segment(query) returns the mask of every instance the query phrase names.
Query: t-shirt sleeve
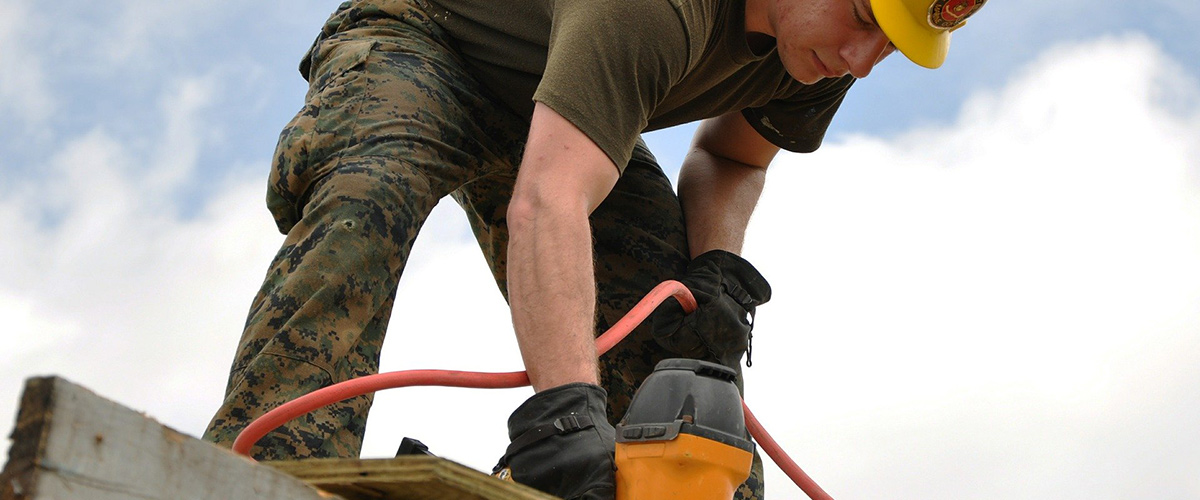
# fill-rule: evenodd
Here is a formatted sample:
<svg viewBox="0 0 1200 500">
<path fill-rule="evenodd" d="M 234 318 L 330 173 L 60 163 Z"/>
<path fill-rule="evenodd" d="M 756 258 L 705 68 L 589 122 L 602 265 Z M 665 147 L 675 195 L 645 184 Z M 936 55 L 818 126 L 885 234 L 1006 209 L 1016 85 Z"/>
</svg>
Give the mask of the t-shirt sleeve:
<svg viewBox="0 0 1200 500">
<path fill-rule="evenodd" d="M 626 166 L 640 133 L 646 128 L 649 118 L 670 89 L 682 76 L 688 64 L 689 41 L 681 19 L 669 0 L 555 0 L 546 69 L 532 99 L 550 107 L 577 127 L 596 143 L 621 170 Z"/>
<path fill-rule="evenodd" d="M 772 144 L 789 151 L 803 153 L 809 153 L 818 149 L 822 142 L 827 129 L 855 78 L 849 75 L 836 79 L 824 79 L 812 85 L 804 86 L 788 98 L 773 100 L 760 107 L 743 109 L 742 113 L 751 126 Z"/>
</svg>

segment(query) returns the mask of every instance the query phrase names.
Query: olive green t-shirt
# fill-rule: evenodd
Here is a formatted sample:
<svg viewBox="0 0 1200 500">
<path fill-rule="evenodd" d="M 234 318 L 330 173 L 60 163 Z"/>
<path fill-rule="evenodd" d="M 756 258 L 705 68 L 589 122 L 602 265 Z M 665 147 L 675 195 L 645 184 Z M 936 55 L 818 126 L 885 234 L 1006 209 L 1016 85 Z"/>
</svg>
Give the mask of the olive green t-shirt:
<svg viewBox="0 0 1200 500">
<path fill-rule="evenodd" d="M 641 133 L 740 110 L 763 138 L 786 150 L 808 153 L 817 149 L 853 78 L 826 79 L 809 86 L 789 77 L 774 49 L 756 55 L 747 43 L 744 22 L 744 0 L 428 0 L 432 17 L 456 40 L 459 50 L 480 80 L 514 111 L 529 118 L 535 101 L 546 104 L 582 130 L 623 170 Z"/>
</svg>

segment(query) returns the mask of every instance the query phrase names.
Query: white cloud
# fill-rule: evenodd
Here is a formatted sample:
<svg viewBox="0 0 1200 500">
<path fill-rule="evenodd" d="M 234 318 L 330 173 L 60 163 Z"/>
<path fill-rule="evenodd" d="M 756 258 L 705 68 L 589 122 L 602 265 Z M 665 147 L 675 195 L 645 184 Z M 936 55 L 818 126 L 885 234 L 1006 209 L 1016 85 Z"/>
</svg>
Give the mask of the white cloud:
<svg viewBox="0 0 1200 500">
<path fill-rule="evenodd" d="M 31 301 L 8 291 L 0 291 L 0 317 L 5 318 L 5 330 L 15 335 L 21 334 L 21 350 L 5 349 L 0 355 L 0 365 L 10 365 L 22 357 L 35 353 L 35 355 L 43 356 L 51 354 L 54 348 L 67 342 L 78 334 L 78 325 L 58 319 L 44 311 L 38 311 Z"/>
<path fill-rule="evenodd" d="M 167 126 L 149 142 L 158 149 L 147 151 L 119 142 L 100 128 L 69 141 L 41 169 L 46 175 L 20 183 L 0 200 L 0 230 L 17 237 L 0 239 L 0 249 L 12 265 L 0 267 L 0 303 L 6 309 L 34 312 L 28 320 L 6 325 L 6 345 L 15 361 L 2 368 L 8 382 L 0 391 L 2 410 L 12 409 L 19 378 L 42 373 L 58 373 L 132 406 L 146 409 L 168 422 L 197 433 L 223 387 L 225 373 L 248 302 L 280 240 L 262 204 L 265 182 L 259 178 L 226 178 L 195 217 L 183 219 L 172 195 L 191 179 L 206 126 L 196 117 L 204 107 L 205 79 L 185 80 L 162 100 Z M 59 338 L 50 346 L 48 332 Z"/>
<path fill-rule="evenodd" d="M 213 134 L 194 118 L 196 114 L 211 104 L 214 98 L 220 91 L 215 74 L 200 78 L 185 79 L 176 83 L 170 93 L 165 96 L 158 105 L 165 118 L 165 127 L 161 145 L 156 153 L 153 167 L 149 172 L 151 177 L 148 181 L 152 192 L 158 193 L 170 188 L 179 187 L 182 182 L 191 175 L 196 165 L 200 150 L 200 145 L 210 139 Z"/>
<path fill-rule="evenodd" d="M 745 250 L 775 284 L 776 296 L 759 313 L 756 365 L 750 372 L 751 407 L 771 424 L 821 483 L 836 495 L 851 498 L 1121 498 L 1134 491 L 1156 498 L 1193 498 L 1200 490 L 1193 473 L 1200 465 L 1200 435 L 1185 416 L 1200 413 L 1197 363 L 1200 359 L 1200 202 L 1195 169 L 1200 133 L 1196 104 L 1200 86 L 1144 37 L 1124 37 L 1052 49 L 999 91 L 973 95 L 956 123 L 917 130 L 891 141 L 858 136 L 807 157 L 788 157 L 774 166 Z M 770 388 L 760 381 L 783 379 L 795 385 Z"/>
</svg>

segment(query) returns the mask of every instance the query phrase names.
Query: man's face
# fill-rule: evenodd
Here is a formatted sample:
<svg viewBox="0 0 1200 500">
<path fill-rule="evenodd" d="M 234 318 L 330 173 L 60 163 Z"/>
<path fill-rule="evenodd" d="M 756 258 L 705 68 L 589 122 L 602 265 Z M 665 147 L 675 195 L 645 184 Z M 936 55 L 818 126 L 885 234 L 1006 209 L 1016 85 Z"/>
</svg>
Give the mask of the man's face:
<svg viewBox="0 0 1200 500">
<path fill-rule="evenodd" d="M 876 22 L 868 0 L 771 0 L 770 23 L 775 33 L 778 53 L 789 74 L 802 83 L 811 84 L 823 78 L 833 78 L 851 74 L 858 78 L 866 77 L 875 65 L 895 50 Z"/>
</svg>

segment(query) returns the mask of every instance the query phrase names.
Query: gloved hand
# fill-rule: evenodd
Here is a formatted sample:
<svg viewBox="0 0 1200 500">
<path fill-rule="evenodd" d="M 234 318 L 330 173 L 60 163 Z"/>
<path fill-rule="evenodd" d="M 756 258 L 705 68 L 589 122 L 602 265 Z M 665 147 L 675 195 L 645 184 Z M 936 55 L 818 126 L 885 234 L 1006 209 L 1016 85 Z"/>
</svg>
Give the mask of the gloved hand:
<svg viewBox="0 0 1200 500">
<path fill-rule="evenodd" d="M 735 254 L 722 250 L 712 250 L 698 256 L 690 262 L 686 274 L 676 279 L 689 288 L 696 300 L 698 307 L 694 312 L 686 315 L 677 301 L 669 300 L 660 305 L 651 316 L 653 336 L 660 345 L 677 354 L 695 359 L 706 359 L 710 356 L 725 365 L 736 370 L 743 353 L 749 349 L 753 318 L 755 307 L 770 300 L 771 289 L 764 277 L 748 262 Z"/>
<path fill-rule="evenodd" d="M 613 456 L 615 447 L 615 430 L 606 417 L 606 391 L 599 386 L 583 383 L 573 383 L 545 390 L 534 395 L 513 412 L 507 423 L 511 443 L 492 473 L 502 478 L 510 476 L 514 481 L 569 500 L 613 500 L 615 496 L 615 465 Z"/>
</svg>

